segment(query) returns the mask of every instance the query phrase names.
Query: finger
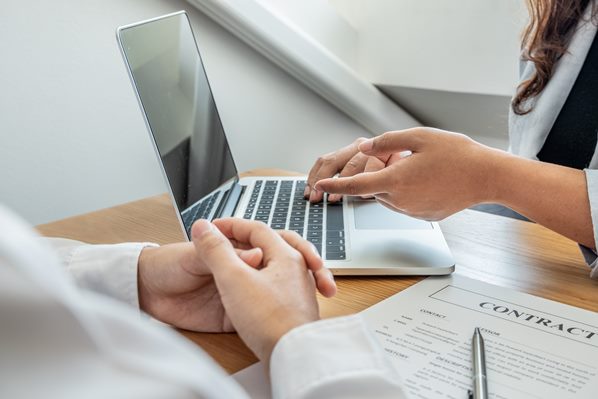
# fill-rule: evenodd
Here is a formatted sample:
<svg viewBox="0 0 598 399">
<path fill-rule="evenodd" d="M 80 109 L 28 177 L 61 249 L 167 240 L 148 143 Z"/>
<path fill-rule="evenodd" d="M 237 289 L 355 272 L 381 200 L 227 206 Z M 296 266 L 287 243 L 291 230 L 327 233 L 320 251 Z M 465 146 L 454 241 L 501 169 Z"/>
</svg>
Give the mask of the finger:
<svg viewBox="0 0 598 399">
<path fill-rule="evenodd" d="M 316 162 L 310 171 L 307 181 L 307 185 L 312 191 L 308 194 L 310 201 L 315 202 L 316 200 L 320 201 L 322 199 L 321 194 L 316 193 L 313 197 L 314 186 L 317 181 L 322 179 L 331 177 L 338 173 L 351 159 L 356 154 L 360 151 L 357 148 L 359 144 L 366 139 L 361 138 L 348 145 L 338 150 L 320 157 Z"/>
<path fill-rule="evenodd" d="M 253 248 L 245 250 L 236 249 L 237 255 L 246 263 L 253 268 L 258 268 L 262 265 L 263 257 L 263 253 L 261 248 Z"/>
<path fill-rule="evenodd" d="M 309 201 L 313 203 L 317 203 L 322 201 L 324 193 L 314 188 L 313 188 L 309 196 Z"/>
<path fill-rule="evenodd" d="M 323 261 L 315 247 L 308 241 L 304 239 L 295 232 L 282 230 L 278 232 L 283 239 L 292 247 L 296 249 L 304 258 L 308 268 L 313 272 L 318 290 L 326 297 L 333 297 L 336 293 L 336 284 L 333 275 L 328 269 L 324 267 Z"/>
<path fill-rule="evenodd" d="M 385 194 L 380 194 L 375 196 L 376 201 L 387 208 L 395 212 L 401 213 L 405 214 L 399 208 L 392 203 L 389 197 Z"/>
<path fill-rule="evenodd" d="M 240 242 L 234 239 L 229 238 L 229 240 L 234 248 L 238 250 L 245 250 L 252 249 L 252 247 L 247 243 Z"/>
<path fill-rule="evenodd" d="M 339 177 L 349 177 L 365 171 L 366 166 L 368 162 L 368 156 L 360 152 L 359 152 L 349 160 L 345 166 L 339 174 Z M 328 196 L 328 202 L 337 202 L 342 199 L 342 195 L 338 194 L 333 194 Z"/>
<path fill-rule="evenodd" d="M 263 263 L 266 264 L 275 257 L 287 253 L 290 249 L 286 242 L 273 230 L 264 223 L 236 218 L 217 219 L 212 223 L 229 239 L 233 239 L 241 243 L 247 243 L 251 248 L 259 247 L 263 252 Z"/>
<path fill-rule="evenodd" d="M 314 272 L 318 270 L 323 267 L 323 262 L 318 252 L 314 246 L 308 241 L 303 239 L 300 235 L 294 232 L 286 230 L 281 230 L 277 232 L 290 246 L 294 248 L 302 254 L 306 261 L 308 268 Z"/>
<path fill-rule="evenodd" d="M 388 156 L 384 156 L 380 158 L 373 156 L 368 156 L 366 164 L 363 172 L 369 173 L 378 171 L 382 170 L 386 166 L 386 162 L 389 158 Z M 371 195 L 362 195 L 361 198 L 366 199 L 370 199 L 374 197 Z M 337 193 L 332 195 L 338 195 Z"/>
<path fill-rule="evenodd" d="M 330 298 L 336 295 L 337 290 L 337 286 L 332 273 L 328 268 L 324 267 L 313 273 L 314 278 L 316 282 L 316 286 L 319 292 L 325 297 Z"/>
<path fill-rule="evenodd" d="M 400 152 L 405 151 L 419 152 L 424 144 L 424 141 L 427 135 L 422 129 L 416 129 L 388 132 L 374 138 L 365 141 L 359 145 L 359 150 L 368 155 L 377 155 L 375 156 L 389 155 Z"/>
<path fill-rule="evenodd" d="M 338 202 L 342 200 L 343 196 L 342 194 L 329 194 L 327 198 L 329 203 L 334 203 Z"/>
<path fill-rule="evenodd" d="M 390 179 L 387 173 L 387 168 L 381 171 L 370 173 L 362 173 L 351 177 L 343 178 L 330 178 L 319 181 L 315 184 L 317 189 L 328 193 L 350 195 L 354 196 L 361 195 L 373 195 L 387 192 L 390 183 Z"/>
<path fill-rule="evenodd" d="M 386 165 L 386 161 L 387 161 L 389 157 L 384 157 L 384 160 L 374 156 L 368 156 L 367 159 L 364 169 L 364 172 L 376 172 L 382 170 Z"/>
<path fill-rule="evenodd" d="M 240 259 L 232 245 L 226 237 L 216 228 L 209 221 L 200 219 L 193 224 L 192 229 L 192 237 L 195 248 L 204 263 L 217 280 L 225 281 L 238 276 L 240 271 L 249 270 L 253 270 Z"/>
</svg>

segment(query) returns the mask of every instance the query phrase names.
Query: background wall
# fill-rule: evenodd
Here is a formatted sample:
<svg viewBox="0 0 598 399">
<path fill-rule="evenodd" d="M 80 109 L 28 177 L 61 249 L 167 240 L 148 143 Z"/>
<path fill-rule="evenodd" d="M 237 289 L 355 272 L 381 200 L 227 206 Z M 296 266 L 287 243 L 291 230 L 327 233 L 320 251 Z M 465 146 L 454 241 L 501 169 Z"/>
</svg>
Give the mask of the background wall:
<svg viewBox="0 0 598 399">
<path fill-rule="evenodd" d="M 368 132 L 182 0 L 30 0 L 3 0 L 0 16 L 0 89 L 0 201 L 37 224 L 152 195 L 166 190 L 135 96 L 115 41 L 114 32 L 116 26 L 187 8 L 204 56 L 221 115 L 239 168 L 279 167 L 306 172 L 315 158 Z M 505 148 L 508 102 L 515 85 L 520 31 L 526 19 L 523 0 L 464 0 L 457 2 L 430 0 L 257 0 L 281 17 L 300 27 L 361 75 L 372 82 L 425 124 L 464 132 L 485 143 Z"/>
<path fill-rule="evenodd" d="M 462 132 L 486 144 L 506 149 L 508 112 L 511 97 L 517 84 L 520 34 L 527 20 L 527 12 L 524 0 L 461 0 L 457 1 L 435 0 L 327 0 L 351 24 L 357 33 L 356 53 L 353 68 L 362 76 L 379 87 L 405 109 L 426 125 Z"/>
<path fill-rule="evenodd" d="M 341 113 L 191 7 L 185 1 L 151 0 L 22 1 L 3 0 L 0 16 L 0 52 L 2 58 L 0 72 L 0 202 L 12 208 L 34 224 L 42 223 L 163 192 L 165 187 L 141 114 L 116 43 L 114 31 L 117 26 L 182 9 L 188 10 L 201 47 L 218 104 L 239 168 L 278 167 L 306 172 L 317 155 L 331 150 L 368 133 Z"/>
<path fill-rule="evenodd" d="M 456 1 L 436 0 L 327 0 L 335 9 L 348 20 L 357 32 L 358 40 L 355 69 L 372 83 L 471 93 L 510 96 L 517 78 L 521 31 L 528 17 L 524 0 L 462 0 Z"/>
</svg>

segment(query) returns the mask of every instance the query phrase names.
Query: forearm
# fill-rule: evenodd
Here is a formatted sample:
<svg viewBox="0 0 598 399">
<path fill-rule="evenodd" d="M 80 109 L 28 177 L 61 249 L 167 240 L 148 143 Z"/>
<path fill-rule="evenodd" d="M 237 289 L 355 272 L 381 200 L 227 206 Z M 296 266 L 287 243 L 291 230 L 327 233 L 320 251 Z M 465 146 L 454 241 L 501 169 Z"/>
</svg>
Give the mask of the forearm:
<svg viewBox="0 0 598 399">
<path fill-rule="evenodd" d="M 502 204 L 518 212 L 532 220 L 573 240 L 590 248 L 595 247 L 592 221 L 585 174 L 580 170 L 527 159 L 496 151 L 490 159 L 492 164 L 491 173 L 489 177 L 490 201 Z"/>
</svg>

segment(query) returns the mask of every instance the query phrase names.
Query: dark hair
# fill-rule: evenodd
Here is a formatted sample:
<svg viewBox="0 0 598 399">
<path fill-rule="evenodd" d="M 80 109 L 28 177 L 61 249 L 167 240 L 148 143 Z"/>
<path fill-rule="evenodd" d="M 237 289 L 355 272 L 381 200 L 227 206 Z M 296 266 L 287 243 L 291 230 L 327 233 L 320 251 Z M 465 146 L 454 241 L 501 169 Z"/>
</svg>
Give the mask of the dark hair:
<svg viewBox="0 0 598 399">
<path fill-rule="evenodd" d="M 530 112 L 532 107 L 524 108 L 525 103 L 542 92 L 553 74 L 556 63 L 567 51 L 567 47 L 575 31 L 576 27 L 584 15 L 586 9 L 592 0 L 526 0 L 530 16 L 530 21 L 523 33 L 522 42 L 522 59 L 534 62 L 535 71 L 531 77 L 520 84 L 511 105 L 515 114 L 524 115 Z M 592 3 L 592 20 L 596 14 L 596 7 Z"/>
</svg>

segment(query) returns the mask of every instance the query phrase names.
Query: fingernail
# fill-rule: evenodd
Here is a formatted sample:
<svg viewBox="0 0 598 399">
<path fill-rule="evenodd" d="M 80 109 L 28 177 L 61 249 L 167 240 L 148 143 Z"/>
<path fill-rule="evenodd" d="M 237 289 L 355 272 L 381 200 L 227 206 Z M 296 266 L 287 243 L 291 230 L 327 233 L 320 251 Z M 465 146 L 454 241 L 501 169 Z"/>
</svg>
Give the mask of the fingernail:
<svg viewBox="0 0 598 399">
<path fill-rule="evenodd" d="M 194 238 L 198 238 L 202 236 L 204 234 L 208 232 L 212 231 L 213 227 L 211 223 L 209 221 L 203 220 L 198 220 L 193 224 L 192 231 L 192 237 Z"/>
<path fill-rule="evenodd" d="M 363 152 L 365 152 L 369 151 L 373 148 L 374 140 L 375 139 L 368 139 L 360 144 L 359 146 L 359 150 Z"/>
<path fill-rule="evenodd" d="M 309 197 L 310 193 L 311 190 L 309 186 L 306 186 L 304 190 L 304 194 L 303 194 L 305 199 L 307 199 Z"/>
<path fill-rule="evenodd" d="M 309 201 L 314 201 L 316 200 L 317 192 L 315 189 L 313 192 L 312 190 L 309 197 Z"/>
</svg>

